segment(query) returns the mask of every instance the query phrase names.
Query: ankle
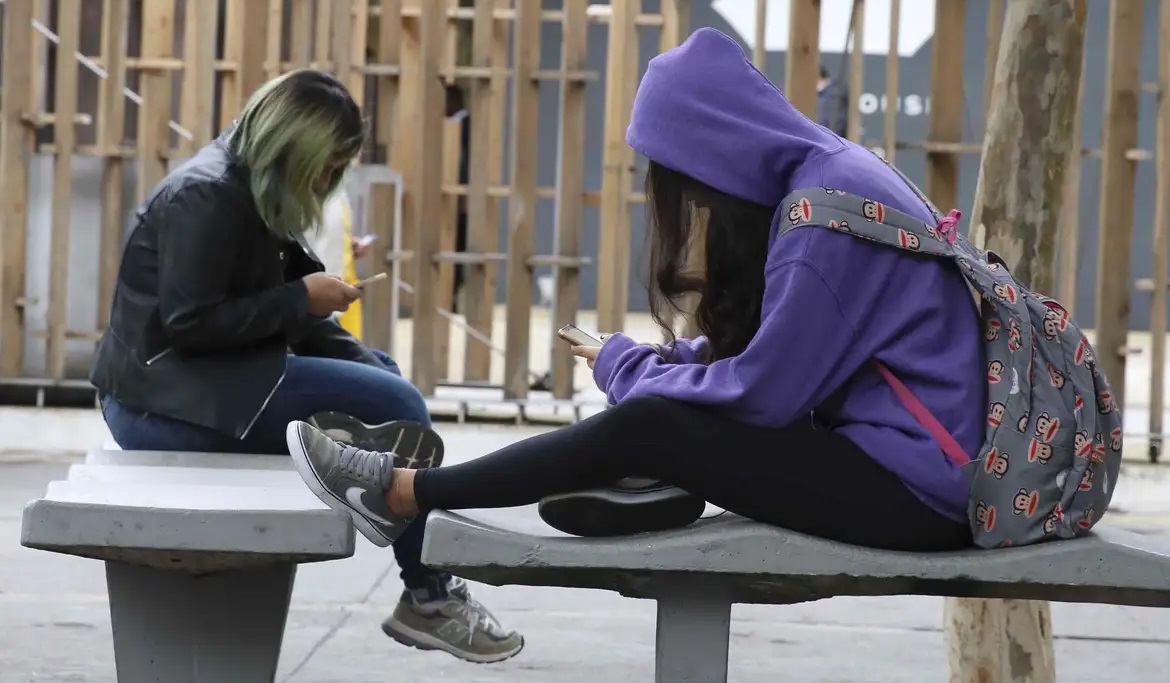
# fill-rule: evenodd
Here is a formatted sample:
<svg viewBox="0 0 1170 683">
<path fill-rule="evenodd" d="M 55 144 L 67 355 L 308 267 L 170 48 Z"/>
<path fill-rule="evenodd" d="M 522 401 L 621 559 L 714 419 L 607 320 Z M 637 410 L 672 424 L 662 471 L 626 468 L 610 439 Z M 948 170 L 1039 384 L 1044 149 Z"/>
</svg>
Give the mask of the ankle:
<svg viewBox="0 0 1170 683">
<path fill-rule="evenodd" d="M 415 470 L 396 468 L 391 479 L 391 484 L 386 496 L 387 505 L 393 514 L 403 517 L 412 517 L 418 514 L 417 503 L 413 494 Z"/>
</svg>

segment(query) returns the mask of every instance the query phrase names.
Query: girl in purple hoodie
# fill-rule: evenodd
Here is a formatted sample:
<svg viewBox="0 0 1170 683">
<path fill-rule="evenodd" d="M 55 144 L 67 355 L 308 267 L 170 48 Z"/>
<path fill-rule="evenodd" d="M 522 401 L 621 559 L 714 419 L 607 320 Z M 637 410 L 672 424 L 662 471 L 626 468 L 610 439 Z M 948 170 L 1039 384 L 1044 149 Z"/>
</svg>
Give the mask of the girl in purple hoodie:
<svg viewBox="0 0 1170 683">
<path fill-rule="evenodd" d="M 410 454 L 366 452 L 340 444 L 305 423 L 290 423 L 287 444 L 306 483 L 329 505 L 349 513 L 360 531 L 381 545 L 396 537 L 409 520 L 432 509 L 507 507 L 542 502 L 541 514 L 557 528 L 582 535 L 631 533 L 687 524 L 701 516 L 705 500 L 747 518 L 826 538 L 872 547 L 916 551 L 949 550 L 969 545 L 966 478 L 895 396 L 872 363 L 879 360 L 906 384 L 968 453 L 978 452 L 983 433 L 986 386 L 978 314 L 965 280 L 954 266 L 826 229 L 801 227 L 776 238 L 781 199 L 796 189 L 827 187 L 862 195 L 928 222 L 935 220 L 925 205 L 884 161 L 802 116 L 749 61 L 735 41 L 713 29 L 699 29 L 680 47 L 652 59 L 636 97 L 626 141 L 651 161 L 646 181 L 651 232 L 651 311 L 666 330 L 677 299 L 690 291 L 702 295 L 696 319 L 702 336 L 653 346 L 614 333 L 600 349 L 577 347 L 613 407 L 578 424 L 525 440 L 468 463 L 440 469 L 412 469 Z M 685 249 L 695 234 L 704 235 L 707 266 L 701 274 L 685 269 Z M 631 477 L 660 482 L 640 486 Z"/>
</svg>

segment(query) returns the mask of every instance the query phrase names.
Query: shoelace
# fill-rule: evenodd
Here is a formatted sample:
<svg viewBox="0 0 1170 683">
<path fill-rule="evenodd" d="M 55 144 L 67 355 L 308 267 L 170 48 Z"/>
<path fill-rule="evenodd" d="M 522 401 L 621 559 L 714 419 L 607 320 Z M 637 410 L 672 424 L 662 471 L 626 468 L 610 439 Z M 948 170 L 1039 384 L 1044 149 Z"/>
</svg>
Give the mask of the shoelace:
<svg viewBox="0 0 1170 683">
<path fill-rule="evenodd" d="M 340 448 L 339 459 L 339 465 L 347 474 L 368 484 L 379 486 L 383 486 L 383 454 L 377 452 L 364 450 L 341 442 L 336 442 Z"/>
<path fill-rule="evenodd" d="M 467 641 L 468 645 L 472 644 L 475 634 L 482 629 L 490 632 L 491 622 L 490 616 L 486 609 L 477 601 L 469 596 L 467 596 L 460 602 L 459 611 L 460 615 L 466 619 L 469 625 Z"/>
</svg>

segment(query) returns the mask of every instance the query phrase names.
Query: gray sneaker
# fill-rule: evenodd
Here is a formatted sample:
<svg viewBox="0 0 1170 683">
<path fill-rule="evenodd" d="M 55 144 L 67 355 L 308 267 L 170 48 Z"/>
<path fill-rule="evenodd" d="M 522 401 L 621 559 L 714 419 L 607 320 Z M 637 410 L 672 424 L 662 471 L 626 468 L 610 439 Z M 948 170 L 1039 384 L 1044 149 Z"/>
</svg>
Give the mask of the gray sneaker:
<svg viewBox="0 0 1170 683">
<path fill-rule="evenodd" d="M 331 508 L 349 515 L 358 531 L 378 547 L 387 547 L 401 534 L 410 520 L 391 513 L 385 499 L 396 464 L 394 454 L 365 450 L 338 442 L 308 423 L 291 421 L 286 430 L 286 441 L 295 468 L 312 492 Z M 416 441 L 425 439 L 415 432 L 432 432 L 420 424 L 396 423 Z M 436 457 L 429 458 L 427 463 L 437 467 L 441 462 L 442 450 L 440 445 Z"/>
<path fill-rule="evenodd" d="M 505 630 L 487 608 L 471 597 L 466 582 L 456 576 L 448 579 L 446 599 L 421 603 L 410 590 L 404 592 L 395 610 L 382 624 L 382 631 L 399 643 L 422 650 L 440 650 L 472 663 L 495 663 L 511 658 L 524 648 L 524 637 L 513 630 Z"/>
</svg>

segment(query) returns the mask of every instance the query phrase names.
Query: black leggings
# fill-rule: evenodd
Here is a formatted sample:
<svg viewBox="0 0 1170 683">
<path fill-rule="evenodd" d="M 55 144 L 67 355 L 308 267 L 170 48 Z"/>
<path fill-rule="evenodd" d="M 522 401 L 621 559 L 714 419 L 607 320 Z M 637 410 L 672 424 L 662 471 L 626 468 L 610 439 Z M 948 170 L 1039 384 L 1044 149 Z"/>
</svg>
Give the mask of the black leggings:
<svg viewBox="0 0 1170 683">
<path fill-rule="evenodd" d="M 472 461 L 448 467 L 418 471 L 415 480 L 415 495 L 421 510 L 515 507 L 535 503 L 548 495 L 608 485 L 628 475 L 655 478 L 680 487 L 732 513 L 799 532 L 863 546 L 912 551 L 939 551 L 969 547 L 972 542 L 968 527 L 936 513 L 909 491 L 894 474 L 882 467 L 845 436 L 807 426 L 773 429 L 751 426 L 699 406 L 664 399 L 648 398 L 629 400 L 571 426 L 529 438 Z"/>
</svg>

